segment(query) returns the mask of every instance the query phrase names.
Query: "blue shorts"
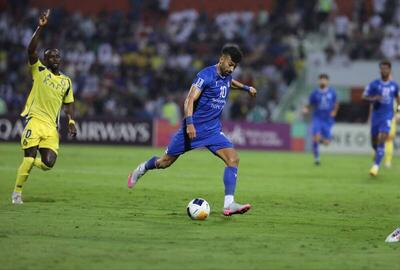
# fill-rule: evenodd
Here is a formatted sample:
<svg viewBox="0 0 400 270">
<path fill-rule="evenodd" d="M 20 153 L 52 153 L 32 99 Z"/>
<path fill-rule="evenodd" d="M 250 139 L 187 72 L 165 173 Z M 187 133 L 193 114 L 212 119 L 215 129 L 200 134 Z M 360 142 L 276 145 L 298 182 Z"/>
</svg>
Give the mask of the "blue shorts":
<svg viewBox="0 0 400 270">
<path fill-rule="evenodd" d="M 371 136 L 375 137 L 376 136 L 380 133 L 385 133 L 389 134 L 390 132 L 392 122 L 392 118 L 388 118 L 386 119 L 376 120 L 372 120 L 371 123 Z"/>
<path fill-rule="evenodd" d="M 331 140 L 332 138 L 332 128 L 335 122 L 333 119 L 328 119 L 324 120 L 318 119 L 313 119 L 312 124 L 312 136 L 319 135 L 324 139 L 327 140 Z"/>
<path fill-rule="evenodd" d="M 206 134 L 197 134 L 196 138 L 192 140 L 189 139 L 186 133 L 181 128 L 173 137 L 168 146 L 166 152 L 167 156 L 178 156 L 184 153 L 197 148 L 205 147 L 209 150 L 215 154 L 218 150 L 226 148 L 232 148 L 234 147 L 231 141 L 221 132 L 217 132 L 211 133 L 207 132 Z"/>
</svg>

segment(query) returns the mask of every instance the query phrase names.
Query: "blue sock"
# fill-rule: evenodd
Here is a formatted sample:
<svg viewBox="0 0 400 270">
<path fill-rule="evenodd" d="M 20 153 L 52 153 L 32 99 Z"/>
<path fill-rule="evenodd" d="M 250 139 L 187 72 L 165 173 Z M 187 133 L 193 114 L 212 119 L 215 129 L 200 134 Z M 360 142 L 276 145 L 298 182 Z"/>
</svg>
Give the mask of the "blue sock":
<svg viewBox="0 0 400 270">
<path fill-rule="evenodd" d="M 154 156 L 148 160 L 145 164 L 146 171 L 147 170 L 152 170 L 157 168 L 156 163 L 156 162 L 158 158 L 159 157 Z"/>
<path fill-rule="evenodd" d="M 313 142 L 313 150 L 314 158 L 315 160 L 319 160 L 319 143 L 317 142 Z"/>
<path fill-rule="evenodd" d="M 227 166 L 224 171 L 224 179 L 225 191 L 225 195 L 234 195 L 235 191 L 237 176 L 238 167 L 231 167 Z"/>
<path fill-rule="evenodd" d="M 377 146 L 375 158 L 374 164 L 379 166 L 380 164 L 382 159 L 383 159 L 385 151 L 384 152 L 385 148 L 384 150 L 384 144 L 378 144 Z"/>
</svg>

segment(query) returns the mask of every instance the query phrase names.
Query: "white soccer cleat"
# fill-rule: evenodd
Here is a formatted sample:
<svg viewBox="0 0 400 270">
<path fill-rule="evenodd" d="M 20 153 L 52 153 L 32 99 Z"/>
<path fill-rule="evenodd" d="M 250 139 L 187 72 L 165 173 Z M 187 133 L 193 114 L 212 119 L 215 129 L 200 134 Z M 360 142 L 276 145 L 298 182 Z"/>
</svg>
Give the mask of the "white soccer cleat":
<svg viewBox="0 0 400 270">
<path fill-rule="evenodd" d="M 133 188 L 138 181 L 140 177 L 142 177 L 146 172 L 147 171 L 145 167 L 145 162 L 144 162 L 140 164 L 134 171 L 129 174 L 128 179 L 128 184 L 127 182 L 128 188 Z"/>
<path fill-rule="evenodd" d="M 385 162 L 385 167 L 387 168 L 391 168 L 392 166 L 393 165 L 389 162 Z"/>
<path fill-rule="evenodd" d="M 13 192 L 11 198 L 12 196 L 12 204 L 23 204 L 22 197 L 22 196 L 21 192 Z"/>
<path fill-rule="evenodd" d="M 251 209 L 251 205 L 249 204 L 242 204 L 244 205 L 234 202 L 232 202 L 228 207 L 223 209 L 223 215 L 226 216 L 230 216 L 236 214 L 243 214 L 250 210 Z"/>
<path fill-rule="evenodd" d="M 395 230 L 389 235 L 388 236 L 385 241 L 387 243 L 389 243 L 400 242 L 400 228 L 398 228 Z"/>
<path fill-rule="evenodd" d="M 376 177 L 378 174 L 379 170 L 379 166 L 375 164 L 371 167 L 371 168 L 369 172 L 369 173 L 371 176 Z"/>
</svg>

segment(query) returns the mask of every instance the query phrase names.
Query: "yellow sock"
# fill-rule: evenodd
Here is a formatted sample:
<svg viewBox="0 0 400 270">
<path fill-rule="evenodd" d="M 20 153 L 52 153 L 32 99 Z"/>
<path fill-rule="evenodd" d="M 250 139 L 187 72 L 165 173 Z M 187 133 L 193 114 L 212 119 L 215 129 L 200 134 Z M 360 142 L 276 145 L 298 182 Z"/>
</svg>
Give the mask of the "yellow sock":
<svg viewBox="0 0 400 270">
<path fill-rule="evenodd" d="M 22 190 L 23 186 L 26 181 L 33 166 L 34 160 L 34 158 L 30 157 L 24 157 L 22 162 L 17 172 L 16 182 L 14 191 L 17 192 L 22 192 Z"/>
<path fill-rule="evenodd" d="M 50 170 L 51 168 L 47 166 L 42 162 L 41 158 L 37 157 L 36 157 L 34 161 L 34 166 L 35 166 L 45 171 Z"/>
<path fill-rule="evenodd" d="M 392 160 L 393 152 L 393 140 L 388 140 L 387 142 L 386 140 L 385 147 L 385 164 L 391 164 Z"/>
</svg>

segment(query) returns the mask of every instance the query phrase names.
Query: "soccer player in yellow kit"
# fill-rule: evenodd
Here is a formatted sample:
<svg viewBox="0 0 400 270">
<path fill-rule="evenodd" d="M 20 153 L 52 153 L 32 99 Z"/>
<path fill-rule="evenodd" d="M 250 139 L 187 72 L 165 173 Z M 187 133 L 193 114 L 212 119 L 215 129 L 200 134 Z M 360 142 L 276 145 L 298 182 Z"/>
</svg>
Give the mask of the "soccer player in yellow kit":
<svg viewBox="0 0 400 270">
<path fill-rule="evenodd" d="M 59 136 L 58 132 L 59 118 L 62 106 L 64 105 L 64 110 L 68 118 L 68 132 L 72 137 L 76 136 L 76 130 L 75 123 L 73 119 L 73 105 L 74 99 L 71 79 L 59 71 L 59 67 L 61 60 L 59 49 L 46 49 L 44 53 L 44 59 L 43 64 L 39 59 L 36 50 L 39 36 L 46 26 L 48 22 L 50 11 L 49 9 L 39 17 L 39 25 L 32 37 L 28 49 L 29 62 L 33 80 L 33 85 L 29 95 L 24 109 L 21 115 L 26 118 L 25 128 L 21 136 L 21 145 L 24 152 L 24 157 L 17 173 L 15 188 L 12 194 L 12 204 L 22 204 L 22 192 L 23 186 L 26 181 L 33 166 L 37 167 L 43 170 L 50 170 L 55 164 L 58 152 L 59 142 Z M 40 158 L 36 157 L 39 150 Z"/>
<path fill-rule="evenodd" d="M 400 104 L 398 104 L 394 109 L 395 113 L 392 122 L 391 120 L 391 125 L 389 134 L 387 139 L 385 143 L 385 154 L 384 158 L 385 166 L 388 168 L 390 168 L 392 164 L 393 153 L 394 145 L 394 141 L 396 134 L 397 129 L 396 128 L 396 122 L 400 120 L 400 114 L 395 112 L 400 112 Z"/>
</svg>

